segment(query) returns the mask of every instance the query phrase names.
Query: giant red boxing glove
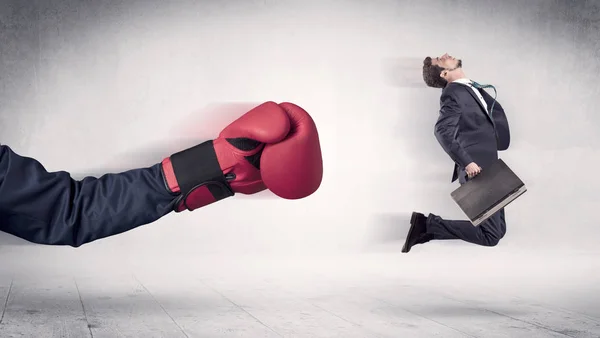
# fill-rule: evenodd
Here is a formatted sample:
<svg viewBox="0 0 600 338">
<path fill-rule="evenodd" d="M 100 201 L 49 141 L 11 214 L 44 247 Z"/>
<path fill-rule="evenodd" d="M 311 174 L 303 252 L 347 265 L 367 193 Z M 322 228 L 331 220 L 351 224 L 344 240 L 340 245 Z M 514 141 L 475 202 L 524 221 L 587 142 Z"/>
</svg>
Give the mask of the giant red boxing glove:
<svg viewBox="0 0 600 338">
<path fill-rule="evenodd" d="M 323 167 L 319 138 L 315 123 L 305 110 L 292 103 L 283 103 L 279 104 L 269 101 L 254 108 L 226 127 L 215 140 L 205 142 L 196 146 L 174 154 L 162 161 L 162 170 L 166 185 L 171 192 L 180 194 L 175 206 L 177 213 L 186 209 L 191 211 L 231 196 L 236 193 L 253 194 L 268 189 L 278 196 L 287 199 L 299 199 L 309 196 L 318 189 L 322 181 Z"/>
</svg>

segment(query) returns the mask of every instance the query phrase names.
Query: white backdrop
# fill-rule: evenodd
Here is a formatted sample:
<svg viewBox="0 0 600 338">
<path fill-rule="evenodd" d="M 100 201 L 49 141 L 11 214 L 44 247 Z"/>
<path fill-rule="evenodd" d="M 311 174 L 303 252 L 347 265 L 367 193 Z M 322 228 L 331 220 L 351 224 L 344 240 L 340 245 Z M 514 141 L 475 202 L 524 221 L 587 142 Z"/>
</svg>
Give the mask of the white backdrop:
<svg viewBox="0 0 600 338">
<path fill-rule="evenodd" d="M 213 137 L 250 106 L 269 100 L 294 102 L 305 108 L 317 122 L 323 150 L 325 173 L 321 190 L 301 202 L 278 200 L 265 193 L 255 197 L 237 196 L 192 213 L 172 214 L 150 225 L 76 249 L 32 246 L 21 249 L 35 254 L 36 259 L 54 259 L 53 252 L 113 259 L 165 257 L 180 255 L 266 253 L 270 254 L 378 250 L 386 238 L 397 239 L 405 232 L 408 214 L 414 210 L 455 218 L 463 217 L 448 195 L 459 183 L 451 184 L 452 162 L 437 144 L 432 131 L 438 113 L 440 91 L 423 86 L 420 67 L 425 56 L 447 53 L 462 58 L 467 75 L 480 82 L 494 84 L 512 127 L 512 147 L 500 155 L 527 183 L 530 191 L 507 209 L 508 233 L 496 250 L 521 247 L 540 247 L 584 250 L 594 248 L 600 233 L 596 216 L 600 183 L 597 173 L 600 119 L 597 115 L 599 60 L 596 23 L 584 17 L 591 9 L 541 1 L 338 1 L 176 1 L 80 2 L 65 0 L 41 2 L 29 7 L 4 7 L 3 14 L 35 18 L 17 35 L 3 34 L 1 116 L 2 141 L 20 154 L 38 159 L 49 170 L 67 170 L 76 178 L 152 165 L 171 153 Z M 441 245 L 465 245 L 457 243 L 434 243 L 429 250 Z M 402 242 L 391 243 L 399 251 Z"/>
</svg>

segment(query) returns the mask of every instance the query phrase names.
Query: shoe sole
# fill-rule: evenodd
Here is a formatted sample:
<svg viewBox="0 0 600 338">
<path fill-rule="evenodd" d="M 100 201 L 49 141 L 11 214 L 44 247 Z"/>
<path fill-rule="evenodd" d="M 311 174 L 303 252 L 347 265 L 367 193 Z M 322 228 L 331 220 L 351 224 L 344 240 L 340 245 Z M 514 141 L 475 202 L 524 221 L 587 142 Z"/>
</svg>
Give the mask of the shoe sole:
<svg viewBox="0 0 600 338">
<path fill-rule="evenodd" d="M 407 253 L 409 252 L 411 248 L 407 245 L 409 245 L 409 238 L 410 240 L 412 234 L 415 227 L 416 219 L 418 214 L 416 212 L 412 212 L 410 223 L 411 225 L 403 247 L 402 249 L 402 253 Z"/>
</svg>

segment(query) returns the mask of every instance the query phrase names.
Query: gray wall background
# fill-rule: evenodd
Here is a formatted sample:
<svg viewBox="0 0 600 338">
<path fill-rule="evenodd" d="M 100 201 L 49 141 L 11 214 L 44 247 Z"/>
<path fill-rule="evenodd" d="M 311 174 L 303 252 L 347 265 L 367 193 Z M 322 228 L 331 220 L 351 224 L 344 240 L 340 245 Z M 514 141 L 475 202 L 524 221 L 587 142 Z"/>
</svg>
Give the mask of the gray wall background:
<svg viewBox="0 0 600 338">
<path fill-rule="evenodd" d="M 499 248 L 595 249 L 600 233 L 596 212 L 599 204 L 600 122 L 598 109 L 600 62 L 600 5 L 599 1 L 515 0 L 394 1 L 378 0 L 144 1 L 0 0 L 0 139 L 20 154 L 38 159 L 49 170 L 67 170 L 77 178 L 151 165 L 178 150 L 216 136 L 220 129 L 253 105 L 268 100 L 296 102 L 310 112 L 318 124 L 323 149 L 325 172 L 322 188 L 310 198 L 296 202 L 273 199 L 267 192 L 253 197 L 239 196 L 192 213 L 172 214 L 151 225 L 77 249 L 30 246 L 3 234 L 3 250 L 23 250 L 51 260 L 57 253 L 119 259 L 176 255 L 263 253 L 269 254 L 377 250 L 388 241 L 399 250 L 408 214 L 413 210 L 437 213 L 447 217 L 464 217 L 450 199 L 452 163 L 432 135 L 439 107 L 439 90 L 426 88 L 420 80 L 422 58 L 447 52 L 463 59 L 467 75 L 480 82 L 494 84 L 511 124 L 513 141 L 510 150 L 500 155 L 526 182 L 530 191 L 507 209 L 508 233 Z M 434 245 L 463 245 L 458 243 L 439 243 Z"/>
</svg>

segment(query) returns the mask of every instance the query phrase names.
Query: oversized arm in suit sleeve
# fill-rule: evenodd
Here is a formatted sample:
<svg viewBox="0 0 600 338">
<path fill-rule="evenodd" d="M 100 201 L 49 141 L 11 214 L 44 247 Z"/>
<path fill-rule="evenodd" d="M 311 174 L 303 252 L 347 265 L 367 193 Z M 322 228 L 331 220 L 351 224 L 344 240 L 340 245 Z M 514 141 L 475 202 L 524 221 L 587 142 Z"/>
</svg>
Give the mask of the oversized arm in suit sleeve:
<svg viewBox="0 0 600 338">
<path fill-rule="evenodd" d="M 104 175 L 98 178 L 87 177 L 80 181 L 72 179 L 69 173 L 63 171 L 57 172 L 47 172 L 38 160 L 18 155 L 6 145 L 0 145 L 0 230 L 34 243 L 53 245 L 66 245 L 77 247 L 101 238 L 115 235 L 152 222 L 172 211 L 176 197 L 167 190 L 162 175 L 160 164 L 145 168 L 136 169 L 120 173 Z"/>
<path fill-rule="evenodd" d="M 461 112 L 460 107 L 457 101 L 451 94 L 446 93 L 441 96 L 441 106 L 438 120 L 435 125 L 434 133 L 438 141 L 444 150 L 450 157 L 453 161 L 463 168 L 473 161 L 471 157 L 458 142 L 455 137 L 461 116 Z"/>
</svg>

